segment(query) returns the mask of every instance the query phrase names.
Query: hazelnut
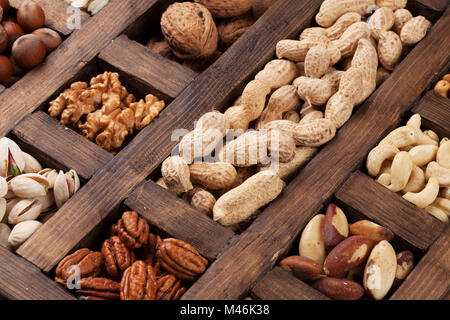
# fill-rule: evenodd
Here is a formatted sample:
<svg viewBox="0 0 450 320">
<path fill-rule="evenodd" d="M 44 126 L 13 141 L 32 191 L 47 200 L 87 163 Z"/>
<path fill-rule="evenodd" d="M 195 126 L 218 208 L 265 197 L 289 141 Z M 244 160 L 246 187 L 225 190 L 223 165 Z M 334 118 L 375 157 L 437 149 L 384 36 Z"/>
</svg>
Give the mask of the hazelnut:
<svg viewBox="0 0 450 320">
<path fill-rule="evenodd" d="M 24 32 L 22 28 L 16 23 L 12 21 L 4 21 L 2 24 L 8 36 L 8 40 L 9 44 L 13 44 L 18 38 L 24 35 Z"/>
<path fill-rule="evenodd" d="M 8 46 L 8 36 L 6 31 L 3 26 L 0 25 L 0 52 L 4 52 Z"/>
<path fill-rule="evenodd" d="M 14 70 L 13 71 L 13 66 L 10 60 L 6 56 L 2 55 L 0 55 L 0 81 L 4 81 L 10 78 L 13 74 Z"/>
<path fill-rule="evenodd" d="M 31 34 L 27 34 L 17 39 L 14 43 L 12 49 L 12 54 L 17 65 L 23 68 L 31 68 L 37 65 L 45 59 L 46 53 L 46 49 L 45 45 L 38 36 Z"/>
<path fill-rule="evenodd" d="M 200 4 L 188 2 L 176 2 L 170 6 L 163 14 L 161 20 L 161 29 L 172 50 L 176 56 L 182 59 L 193 59 L 206 58 L 210 56 L 216 51 L 218 43 L 218 34 L 216 26 L 211 14 L 206 7 Z"/>
<path fill-rule="evenodd" d="M 33 1 L 29 0 L 24 2 L 19 8 L 17 14 L 17 20 L 20 26 L 26 31 L 30 32 L 43 26 L 45 22 L 45 14 L 42 8 L 38 4 Z"/>
<path fill-rule="evenodd" d="M 51 52 L 52 51 L 61 44 L 62 40 L 59 34 L 55 31 L 51 29 L 47 28 L 41 28 L 32 32 L 32 34 L 36 35 L 39 37 L 46 47 L 47 53 Z"/>
</svg>

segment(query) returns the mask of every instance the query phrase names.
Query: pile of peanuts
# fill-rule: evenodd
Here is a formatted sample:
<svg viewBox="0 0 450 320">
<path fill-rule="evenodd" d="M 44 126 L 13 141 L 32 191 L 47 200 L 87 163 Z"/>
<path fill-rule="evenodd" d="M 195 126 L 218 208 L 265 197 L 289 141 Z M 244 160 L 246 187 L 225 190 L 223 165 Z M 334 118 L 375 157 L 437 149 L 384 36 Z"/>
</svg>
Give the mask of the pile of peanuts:
<svg viewBox="0 0 450 320">
<path fill-rule="evenodd" d="M 239 98 L 223 113 L 215 111 L 207 113 L 200 118 L 194 130 L 184 136 L 179 145 L 179 154 L 166 159 L 162 166 L 162 177 L 157 183 L 189 201 L 195 207 L 223 225 L 238 230 L 257 216 L 259 209 L 275 199 L 282 192 L 285 182 L 318 152 L 318 148 L 334 138 L 336 132 L 351 116 L 354 106 L 363 102 L 376 88 L 377 74 L 388 74 L 400 60 L 403 47 L 413 45 L 423 38 L 431 24 L 424 17 L 414 17 L 405 9 L 406 1 L 377 1 L 376 11 L 366 20 L 365 15 L 375 4 L 375 0 L 324 0 L 315 21 L 323 27 L 306 28 L 300 35 L 300 40 L 281 40 L 276 47 L 277 58 L 271 61 L 247 84 Z M 274 159 L 278 160 L 275 167 L 269 159 Z M 388 30 L 394 27 L 400 35 Z M 384 68 L 378 68 L 379 59 Z M 213 161 L 206 159 L 214 154 Z M 343 70 L 336 70 L 339 64 Z M 222 148 L 225 137 L 227 142 Z"/>
<path fill-rule="evenodd" d="M 431 130 L 421 131 L 421 118 L 419 114 L 414 114 L 409 120 L 406 125 L 398 128 L 390 133 L 374 148 L 369 153 L 366 164 L 369 175 L 376 177 L 377 181 L 391 190 L 402 194 L 403 198 L 419 207 L 424 209 L 429 213 L 443 222 L 448 223 L 450 214 L 450 141 L 447 136 L 440 140 L 437 134 Z"/>
<path fill-rule="evenodd" d="M 443 76 L 441 80 L 437 82 L 434 88 L 434 91 L 438 93 L 440 95 L 445 98 L 449 98 L 448 91 L 449 93 L 450 87 L 450 74 L 447 74 Z"/>
<path fill-rule="evenodd" d="M 284 259 L 280 262 L 280 266 L 301 280 L 310 283 L 312 287 L 332 299 L 341 300 L 356 300 L 362 298 L 365 292 L 368 298 L 380 300 L 397 288 L 409 274 L 414 266 L 414 254 L 410 251 L 404 251 L 397 254 L 389 241 L 394 238 L 394 234 L 388 229 L 368 220 L 360 220 L 349 225 L 344 212 L 334 204 L 330 204 L 327 209 L 326 215 L 320 214 L 313 217 L 306 226 L 302 233 L 299 245 L 299 256 L 291 256 Z"/>
</svg>

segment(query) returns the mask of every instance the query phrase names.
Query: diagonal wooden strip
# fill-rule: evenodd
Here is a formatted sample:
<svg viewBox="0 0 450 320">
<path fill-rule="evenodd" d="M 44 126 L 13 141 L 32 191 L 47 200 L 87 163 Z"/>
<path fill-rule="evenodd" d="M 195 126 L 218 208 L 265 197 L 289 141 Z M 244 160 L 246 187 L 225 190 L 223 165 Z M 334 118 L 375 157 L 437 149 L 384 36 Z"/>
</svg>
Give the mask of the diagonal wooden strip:
<svg viewBox="0 0 450 320">
<path fill-rule="evenodd" d="M 4 247 L 0 245 L 0 297 L 12 300 L 75 300 L 75 297 L 61 286 L 41 272 L 39 269 L 24 259 L 15 255 Z"/>
<path fill-rule="evenodd" d="M 107 216 L 109 211 L 123 201 L 141 181 L 145 179 L 166 158 L 177 141 L 170 141 L 173 131 L 180 128 L 192 129 L 196 120 L 205 113 L 213 109 L 220 109 L 246 84 L 247 80 L 273 56 L 275 45 L 280 39 L 292 37 L 301 29 L 309 25 L 322 0 L 310 0 L 299 3 L 295 0 L 280 0 L 262 17 L 225 53 L 206 71 L 197 77 L 161 114 L 154 122 L 143 130 L 106 167 L 102 169 L 44 225 L 24 244 L 18 249 L 18 253 L 45 271 L 49 271 L 69 252 L 77 245 Z M 95 17 L 86 23 L 85 28 Z"/>
<path fill-rule="evenodd" d="M 353 209 L 362 213 L 370 219 L 392 230 L 395 234 L 421 250 L 426 250 L 434 242 L 444 229 L 446 225 L 415 205 L 405 200 L 399 195 L 391 191 L 374 180 L 370 177 L 360 172 L 355 172 L 344 184 L 335 195 L 337 199 Z"/>
<path fill-rule="evenodd" d="M 214 260 L 218 255 L 227 245 L 235 234 L 231 231 L 215 222 L 210 218 L 191 207 L 187 202 L 159 186 L 151 181 L 149 181 L 136 189 L 125 202 L 126 205 L 146 218 L 150 223 L 171 236 L 187 242 L 193 246 L 204 256 L 210 260 Z"/>
<path fill-rule="evenodd" d="M 396 291 L 391 298 L 393 300 L 431 300 L 444 299 L 450 289 L 450 252 L 449 248 L 450 244 L 450 228 L 447 226 L 445 230 L 408 276 L 402 285 Z"/>
<path fill-rule="evenodd" d="M 50 164 L 55 163 L 56 167 L 62 167 L 76 170 L 78 174 L 82 179 L 87 180 L 100 168 L 113 159 L 113 155 L 82 136 L 74 131 L 64 127 L 55 119 L 43 112 L 39 111 L 28 116 L 15 127 L 12 133 L 18 140 L 24 151 L 28 152 Z"/>
<path fill-rule="evenodd" d="M 193 71 L 178 63 L 169 60 L 158 54 L 153 53 L 149 49 L 138 43 L 129 39 L 125 34 L 116 39 L 106 48 L 100 53 L 99 58 L 116 69 L 131 76 L 137 80 L 143 82 L 148 87 L 173 99 L 194 79 L 197 74 Z"/>
<path fill-rule="evenodd" d="M 279 267 L 276 267 L 269 272 L 252 288 L 251 293 L 258 298 L 264 300 L 328 300 L 330 299 L 307 284 L 299 280 L 286 271 Z"/>
<path fill-rule="evenodd" d="M 441 138 L 446 137 L 450 137 L 450 99 L 442 97 L 432 90 L 429 90 L 426 94 L 421 100 L 418 105 L 413 108 L 413 112 L 421 114 L 422 120 L 422 124 L 424 128 L 428 128 L 434 130 Z"/>
<path fill-rule="evenodd" d="M 109 4 L 98 13 L 84 23 L 82 29 L 74 31 L 58 48 L 47 57 L 44 63 L 30 71 L 19 81 L 0 95 L 0 104 L 2 112 L 0 112 L 0 136 L 3 136 L 22 119 L 45 102 L 58 91 L 66 88 L 70 80 L 89 62 L 116 37 L 127 28 L 129 24 L 143 14 L 157 2 L 157 0 L 136 0 L 132 1 L 110 0 Z M 106 26 L 105 21 L 115 21 Z"/>
<path fill-rule="evenodd" d="M 450 12 L 448 9 L 443 17 L 436 23 L 426 38 L 415 47 L 377 91 L 364 103 L 345 126 L 340 129 L 335 139 L 323 148 L 286 188 L 280 197 L 270 204 L 266 209 L 239 238 L 208 270 L 189 290 L 182 298 L 187 299 L 234 299 L 243 295 L 254 282 L 275 263 L 279 256 L 287 250 L 307 222 L 333 194 L 355 169 L 359 167 L 372 147 L 402 120 L 402 115 L 409 109 L 411 105 L 430 84 L 433 74 L 438 73 L 449 59 L 450 39 L 448 28 L 450 21 Z"/>
</svg>

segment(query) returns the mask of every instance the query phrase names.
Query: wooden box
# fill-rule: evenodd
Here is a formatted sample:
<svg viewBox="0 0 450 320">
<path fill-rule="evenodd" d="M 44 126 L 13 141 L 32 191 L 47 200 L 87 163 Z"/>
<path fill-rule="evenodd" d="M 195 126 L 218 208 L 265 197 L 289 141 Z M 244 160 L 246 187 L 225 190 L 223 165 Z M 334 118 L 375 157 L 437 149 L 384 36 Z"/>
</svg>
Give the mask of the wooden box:
<svg viewBox="0 0 450 320">
<path fill-rule="evenodd" d="M 369 151 L 391 130 L 404 122 L 414 111 L 422 115 L 424 125 L 442 135 L 450 136 L 450 110 L 448 101 L 429 90 L 443 73 L 449 69 L 450 13 L 447 0 L 410 0 L 408 6 L 415 15 L 422 14 L 434 23 L 425 39 L 416 45 L 390 76 L 354 113 L 352 117 L 337 134 L 297 175 L 278 198 L 267 206 L 252 224 L 241 234 L 236 234 L 200 214 L 190 205 L 154 183 L 150 178 L 156 178 L 161 164 L 178 142 L 171 141 L 172 130 L 179 128 L 192 130 L 197 119 L 211 109 L 224 110 L 235 99 L 246 84 L 274 55 L 275 45 L 279 40 L 298 36 L 299 32 L 312 24 L 322 0 L 279 0 L 231 47 L 206 71 L 197 73 L 151 52 L 140 43 L 150 36 L 146 32 L 158 24 L 161 12 L 173 1 L 157 0 L 113 0 L 95 16 L 83 15 L 82 29 L 71 32 L 64 27 L 67 16 L 64 0 L 44 1 L 49 13 L 47 24 L 67 36 L 62 45 L 46 59 L 46 63 L 34 69 L 0 95 L 0 136 L 9 135 L 25 150 L 47 165 L 65 169 L 74 168 L 82 178 L 82 188 L 66 204 L 13 254 L 0 246 L 0 297 L 8 299 L 75 299 L 73 295 L 52 280 L 54 268 L 63 257 L 81 247 L 95 245 L 103 234 L 106 227 L 118 218 L 124 208 L 133 209 L 148 220 L 153 230 L 192 243 L 211 263 L 207 271 L 189 289 L 182 299 L 240 299 L 250 294 L 258 299 L 326 299 L 321 294 L 274 265 L 297 245 L 299 234 L 309 219 L 331 201 L 336 201 L 354 217 L 365 217 L 391 228 L 400 244 L 417 252 L 420 262 L 391 299 L 444 299 L 448 290 L 450 228 L 378 184 L 364 173 L 364 162 Z M 125 83 L 139 95 L 151 92 L 166 100 L 168 104 L 159 117 L 132 139 L 115 157 L 72 130 L 67 130 L 46 113 L 48 102 L 59 94 L 74 80 L 86 79 L 104 70 L 117 71 Z M 22 1 L 10 1 L 15 7 Z"/>
</svg>

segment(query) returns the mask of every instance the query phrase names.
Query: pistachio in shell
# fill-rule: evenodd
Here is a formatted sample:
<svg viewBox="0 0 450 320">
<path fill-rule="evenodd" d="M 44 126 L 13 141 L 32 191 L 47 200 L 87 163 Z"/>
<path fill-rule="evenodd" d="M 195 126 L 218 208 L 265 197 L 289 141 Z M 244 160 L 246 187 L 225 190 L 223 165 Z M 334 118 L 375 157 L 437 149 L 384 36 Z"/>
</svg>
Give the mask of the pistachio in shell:
<svg viewBox="0 0 450 320">
<path fill-rule="evenodd" d="M 23 174 L 19 176 L 14 178 L 9 182 L 9 186 L 14 194 L 18 197 L 26 199 L 38 197 L 45 196 L 48 191 L 49 182 L 44 176 L 37 174 L 31 173 L 29 174 Z"/>
<path fill-rule="evenodd" d="M 12 176 L 16 176 L 23 172 L 25 165 L 25 160 L 22 152 L 18 145 L 12 140 L 8 138 L 4 137 L 0 139 L 0 176 L 5 177 L 12 175 Z"/>
<path fill-rule="evenodd" d="M 19 246 L 29 238 L 42 224 L 41 222 L 33 220 L 28 220 L 30 221 L 25 221 L 21 222 L 14 226 L 9 236 L 8 241 L 11 246 L 15 248 Z"/>
<path fill-rule="evenodd" d="M 26 173 L 37 173 L 42 170 L 42 166 L 41 165 L 34 157 L 27 153 L 23 152 L 23 154 L 25 161 L 25 166 L 23 172 Z"/>
<path fill-rule="evenodd" d="M 37 173 L 45 177 L 46 177 L 49 183 L 49 189 L 53 189 L 54 187 L 55 182 L 58 175 L 58 172 L 54 169 L 49 168 L 45 168 Z"/>
<path fill-rule="evenodd" d="M 0 176 L 0 197 L 4 197 L 7 194 L 8 190 L 8 184 L 5 178 Z"/>
<path fill-rule="evenodd" d="M 68 187 L 67 179 L 63 171 L 61 169 L 55 181 L 54 186 L 53 193 L 54 191 L 55 202 L 58 208 L 61 208 L 66 201 L 70 198 L 69 185 Z"/>
<path fill-rule="evenodd" d="M 0 198 L 0 222 L 2 221 L 6 213 L 7 202 L 6 201 L 4 198 Z"/>
<path fill-rule="evenodd" d="M 8 224 L 15 225 L 21 222 L 29 220 L 34 220 L 38 218 L 41 213 L 42 209 L 42 204 L 37 200 L 28 199 L 24 199 L 17 202 L 16 204 L 11 210 L 8 216 Z"/>
</svg>

